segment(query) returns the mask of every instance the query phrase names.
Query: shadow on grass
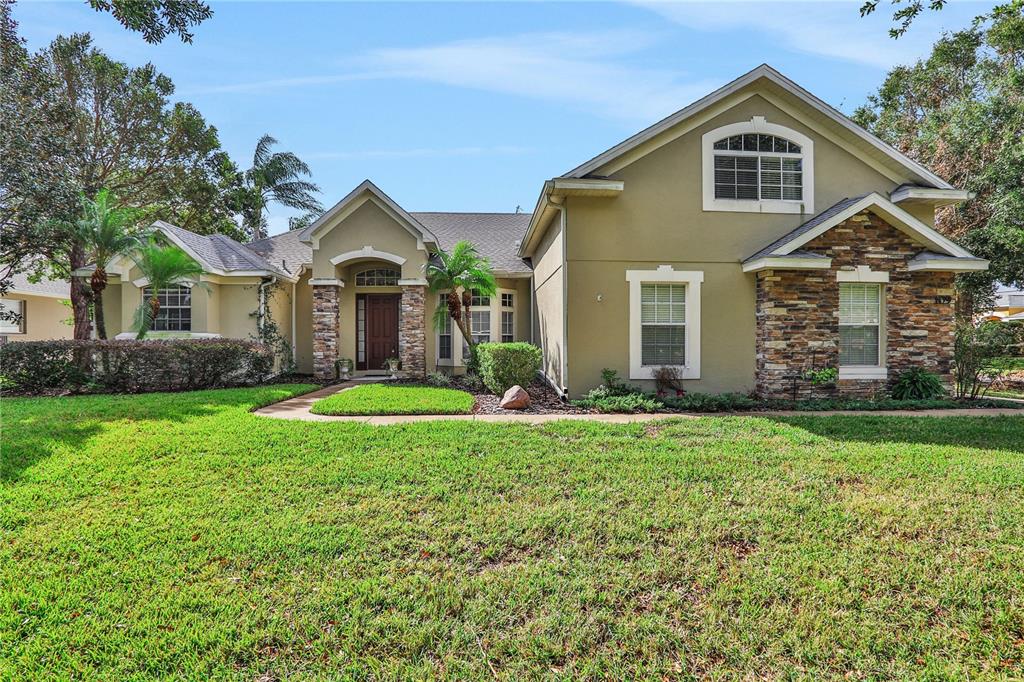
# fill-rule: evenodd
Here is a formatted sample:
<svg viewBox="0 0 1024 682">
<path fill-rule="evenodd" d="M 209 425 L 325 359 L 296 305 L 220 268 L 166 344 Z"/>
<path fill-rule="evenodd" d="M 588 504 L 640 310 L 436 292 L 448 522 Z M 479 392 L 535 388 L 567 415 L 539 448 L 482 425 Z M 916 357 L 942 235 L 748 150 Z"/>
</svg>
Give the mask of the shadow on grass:
<svg viewBox="0 0 1024 682">
<path fill-rule="evenodd" d="M 194 419 L 216 415 L 227 411 L 237 411 L 241 416 L 251 409 L 278 401 L 306 391 L 286 386 L 255 387 L 174 393 L 156 393 L 125 395 L 94 395 L 28 398 L 4 398 L 0 412 L 0 481 L 9 482 L 18 480 L 24 471 L 63 448 L 78 449 L 85 447 L 88 440 L 104 431 L 107 423 L 124 420 L 135 422 L 148 421 L 184 422 Z"/>
<path fill-rule="evenodd" d="M 773 421 L 797 427 L 817 435 L 837 441 L 853 441 L 871 443 L 901 443 L 964 447 L 1024 453 L 1024 416 L 960 417 L 900 417 L 868 415 L 805 416 L 778 416 L 766 417 Z"/>
</svg>

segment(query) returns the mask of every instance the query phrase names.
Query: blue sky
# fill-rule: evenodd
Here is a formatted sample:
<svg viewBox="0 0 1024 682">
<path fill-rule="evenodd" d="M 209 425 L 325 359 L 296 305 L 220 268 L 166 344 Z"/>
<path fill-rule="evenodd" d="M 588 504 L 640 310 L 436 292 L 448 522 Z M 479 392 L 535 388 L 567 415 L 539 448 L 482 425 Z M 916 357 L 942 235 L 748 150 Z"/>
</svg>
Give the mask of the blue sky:
<svg viewBox="0 0 1024 682">
<path fill-rule="evenodd" d="M 176 83 L 176 98 L 192 102 L 218 130 L 223 147 L 245 168 L 257 138 L 267 131 L 310 164 L 328 207 L 368 176 L 408 210 L 493 211 L 531 210 L 543 181 L 564 172 L 761 63 L 767 62 L 847 114 L 880 84 L 888 68 L 923 56 L 942 31 L 960 29 L 992 3 L 959 2 L 921 19 L 898 42 L 887 37 L 889 6 L 865 20 L 858 17 L 859 2 L 503 3 L 213 3 L 214 17 L 197 28 L 191 46 L 172 39 L 153 47 L 120 27 L 110 15 L 93 12 L 84 2 L 45 3 L 21 1 L 14 14 L 32 50 L 46 45 L 55 35 L 88 30 L 105 53 L 133 65 L 152 62 Z M 285 229 L 290 210 L 271 208 L 271 234 Z"/>
</svg>

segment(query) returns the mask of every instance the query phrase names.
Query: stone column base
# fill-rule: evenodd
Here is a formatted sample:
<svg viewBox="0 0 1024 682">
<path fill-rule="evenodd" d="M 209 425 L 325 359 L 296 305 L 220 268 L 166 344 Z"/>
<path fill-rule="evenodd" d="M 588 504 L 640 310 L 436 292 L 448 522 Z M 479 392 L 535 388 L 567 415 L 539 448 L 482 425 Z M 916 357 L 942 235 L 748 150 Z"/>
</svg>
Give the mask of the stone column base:
<svg viewBox="0 0 1024 682">
<path fill-rule="evenodd" d="M 403 285 L 400 306 L 399 345 L 399 355 L 402 362 L 402 375 L 411 378 L 423 378 L 426 373 L 426 350 L 425 285 Z"/>
<path fill-rule="evenodd" d="M 339 312 L 339 296 L 338 285 L 313 285 L 313 355 L 314 377 L 320 382 L 329 382 L 335 379 L 335 363 L 338 358 L 339 331 L 340 327 Z"/>
</svg>

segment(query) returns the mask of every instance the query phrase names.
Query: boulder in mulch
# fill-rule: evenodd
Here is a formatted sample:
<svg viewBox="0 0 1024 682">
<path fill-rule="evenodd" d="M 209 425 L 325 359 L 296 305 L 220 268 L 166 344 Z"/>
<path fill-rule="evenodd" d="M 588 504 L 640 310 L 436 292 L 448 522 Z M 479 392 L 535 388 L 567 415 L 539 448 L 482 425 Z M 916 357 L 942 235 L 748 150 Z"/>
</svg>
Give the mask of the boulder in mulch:
<svg viewBox="0 0 1024 682">
<path fill-rule="evenodd" d="M 500 403 L 500 408 L 511 410 L 520 410 L 529 407 L 530 403 L 530 396 L 524 388 L 517 384 L 506 391 L 503 396 Z"/>
</svg>

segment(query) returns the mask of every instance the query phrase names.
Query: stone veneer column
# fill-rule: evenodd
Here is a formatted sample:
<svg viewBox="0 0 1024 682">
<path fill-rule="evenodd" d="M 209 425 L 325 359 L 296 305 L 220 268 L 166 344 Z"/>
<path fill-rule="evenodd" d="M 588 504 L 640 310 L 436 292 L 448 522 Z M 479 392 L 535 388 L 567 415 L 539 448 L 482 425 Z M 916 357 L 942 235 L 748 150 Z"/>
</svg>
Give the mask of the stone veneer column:
<svg viewBox="0 0 1024 682">
<path fill-rule="evenodd" d="M 399 355 L 402 362 L 403 375 L 410 377 L 423 377 L 426 373 L 426 348 L 425 285 L 402 285 L 400 310 L 399 345 Z"/>
<path fill-rule="evenodd" d="M 339 328 L 339 287 L 335 284 L 313 284 L 313 355 L 314 377 L 320 381 L 332 381 L 335 377 L 335 362 L 338 358 Z"/>
</svg>

